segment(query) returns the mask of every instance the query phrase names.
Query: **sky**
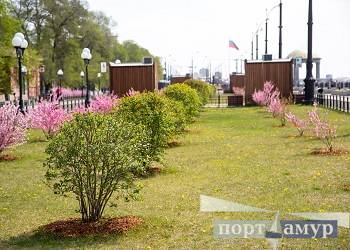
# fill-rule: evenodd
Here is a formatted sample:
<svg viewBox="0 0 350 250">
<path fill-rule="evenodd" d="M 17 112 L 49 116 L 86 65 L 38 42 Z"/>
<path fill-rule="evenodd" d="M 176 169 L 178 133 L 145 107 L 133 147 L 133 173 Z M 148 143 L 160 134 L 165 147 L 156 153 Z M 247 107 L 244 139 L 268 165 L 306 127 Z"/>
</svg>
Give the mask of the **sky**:
<svg viewBox="0 0 350 250">
<path fill-rule="evenodd" d="M 263 30 L 259 32 L 259 59 L 265 51 L 265 28 L 266 9 L 270 9 L 279 4 L 279 0 L 146 0 L 88 0 L 89 9 L 95 11 L 102 11 L 116 22 L 116 26 L 112 29 L 121 41 L 128 40 L 133 40 L 147 49 L 153 54 L 161 57 L 172 68 L 173 74 L 184 74 L 191 71 L 192 59 L 196 71 L 203 67 L 211 66 L 212 72 L 221 71 L 225 74 L 236 70 L 235 59 L 251 59 L 251 42 L 258 25 L 262 23 Z M 321 57 L 321 77 L 331 74 L 335 77 L 350 76 L 350 19 L 347 15 L 350 11 L 350 0 L 314 0 L 314 18 L 313 47 L 314 53 Z M 282 0 L 283 6 L 283 57 L 287 57 L 290 52 L 294 50 L 307 51 L 307 32 L 308 0 Z M 269 17 L 268 38 L 268 52 L 272 54 L 274 58 L 278 58 L 278 40 L 279 8 L 272 10 Z M 235 41 L 240 51 L 228 48 L 228 40 Z M 301 72 L 301 79 L 305 75 L 304 68 Z M 255 54 L 255 36 L 254 38 L 254 58 Z"/>
</svg>

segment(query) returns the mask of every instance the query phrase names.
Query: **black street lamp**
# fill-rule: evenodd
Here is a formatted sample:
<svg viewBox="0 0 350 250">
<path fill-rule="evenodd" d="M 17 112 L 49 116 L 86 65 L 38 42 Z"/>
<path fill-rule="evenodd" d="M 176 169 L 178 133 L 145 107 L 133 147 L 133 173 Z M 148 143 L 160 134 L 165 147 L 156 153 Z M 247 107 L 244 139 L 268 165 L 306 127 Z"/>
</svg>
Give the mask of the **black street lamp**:
<svg viewBox="0 0 350 250">
<path fill-rule="evenodd" d="M 23 91 L 27 93 L 28 101 L 29 103 L 29 83 L 27 81 L 26 77 L 27 73 L 27 69 L 26 66 L 22 65 L 21 74 L 22 72 L 22 82 L 25 87 L 26 85 L 26 90 Z"/>
<path fill-rule="evenodd" d="M 57 100 L 62 94 L 62 89 L 61 91 L 62 86 L 62 82 L 63 74 L 64 74 L 62 69 L 59 69 L 57 72 L 59 86 L 58 90 L 59 92 L 57 95 Z"/>
<path fill-rule="evenodd" d="M 19 90 L 19 108 L 20 112 L 24 114 L 23 95 L 22 76 L 22 59 L 24 55 L 25 49 L 27 48 L 28 44 L 23 34 L 21 33 L 16 33 L 13 39 L 12 40 L 12 44 L 15 49 L 16 49 L 16 53 L 18 61 L 18 70 Z"/>
<path fill-rule="evenodd" d="M 99 87 L 98 88 L 98 96 L 101 90 L 101 75 L 100 71 L 97 75 L 98 81 L 99 86 L 98 84 Z"/>
<path fill-rule="evenodd" d="M 81 86 L 82 92 L 82 98 L 84 95 L 84 91 L 83 93 L 84 87 L 84 78 L 85 74 L 83 70 L 82 72 L 81 70 L 80 75 L 82 83 L 82 88 Z"/>
<path fill-rule="evenodd" d="M 86 48 L 84 48 L 82 52 L 81 57 L 84 61 L 85 67 L 86 85 L 86 94 L 85 103 L 85 107 L 88 108 L 90 104 L 90 85 L 88 77 L 88 66 L 90 61 L 92 57 L 91 52 L 90 54 L 90 49 Z"/>
<path fill-rule="evenodd" d="M 279 3 L 280 11 L 280 17 L 279 32 L 279 59 L 282 59 L 282 27 L 283 29 L 282 22 L 282 0 L 280 0 L 280 5 Z"/>
<path fill-rule="evenodd" d="M 44 80 L 45 66 L 43 65 L 41 65 L 39 69 L 40 81 L 40 94 L 39 98 L 40 102 L 41 100 L 45 95 L 46 90 L 45 89 Z"/>
<path fill-rule="evenodd" d="M 312 71 L 313 67 L 313 47 L 312 49 L 313 41 L 313 29 L 313 19 L 312 4 L 312 0 L 309 0 L 308 21 L 308 50 L 306 67 L 307 71 L 305 81 L 304 79 L 305 85 L 305 98 L 304 103 L 307 104 L 313 104 L 314 98 L 314 86 L 315 80 L 313 77 Z"/>
</svg>

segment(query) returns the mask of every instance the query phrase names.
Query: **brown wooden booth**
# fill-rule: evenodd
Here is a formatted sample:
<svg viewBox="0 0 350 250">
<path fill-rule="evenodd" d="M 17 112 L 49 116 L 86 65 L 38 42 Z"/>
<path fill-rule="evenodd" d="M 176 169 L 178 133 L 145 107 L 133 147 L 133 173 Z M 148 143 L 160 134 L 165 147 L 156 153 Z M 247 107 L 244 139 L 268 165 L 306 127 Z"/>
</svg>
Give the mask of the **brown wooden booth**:
<svg viewBox="0 0 350 250">
<path fill-rule="evenodd" d="M 115 94 L 119 96 L 123 96 L 132 88 L 136 91 L 142 92 L 147 90 L 152 91 L 158 89 L 157 68 L 155 62 L 151 63 L 124 63 L 126 64 L 118 63 L 110 63 L 109 67 L 110 71 L 110 90 Z"/>
</svg>

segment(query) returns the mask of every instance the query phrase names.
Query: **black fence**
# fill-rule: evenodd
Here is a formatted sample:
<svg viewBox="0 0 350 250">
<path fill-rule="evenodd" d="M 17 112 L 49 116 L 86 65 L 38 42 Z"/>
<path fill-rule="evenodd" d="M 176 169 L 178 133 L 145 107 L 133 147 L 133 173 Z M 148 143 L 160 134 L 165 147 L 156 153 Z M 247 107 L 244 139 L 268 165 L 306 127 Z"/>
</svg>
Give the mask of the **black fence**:
<svg viewBox="0 0 350 250">
<path fill-rule="evenodd" d="M 349 96 L 331 95 L 327 94 L 323 95 L 319 94 L 316 96 L 316 100 L 319 106 L 348 113 L 350 112 L 350 98 Z"/>
<path fill-rule="evenodd" d="M 68 112 L 73 110 L 76 108 L 81 107 L 85 107 L 85 99 L 79 98 L 65 98 L 59 100 L 59 104 L 62 108 Z M 24 109 L 27 113 L 30 108 L 34 108 L 37 104 L 39 101 L 35 99 L 32 99 L 28 100 L 23 100 L 24 105 Z M 9 103 L 13 104 L 18 105 L 18 100 L 14 101 L 9 101 Z M 5 102 L 0 102 L 0 106 L 1 108 L 4 104 L 5 106 Z"/>
<path fill-rule="evenodd" d="M 213 97 L 209 98 L 208 103 L 204 106 L 206 107 L 217 108 L 236 107 L 240 107 L 244 105 L 244 97 L 240 95 L 228 94 L 224 94 L 220 95 L 212 96 Z"/>
</svg>

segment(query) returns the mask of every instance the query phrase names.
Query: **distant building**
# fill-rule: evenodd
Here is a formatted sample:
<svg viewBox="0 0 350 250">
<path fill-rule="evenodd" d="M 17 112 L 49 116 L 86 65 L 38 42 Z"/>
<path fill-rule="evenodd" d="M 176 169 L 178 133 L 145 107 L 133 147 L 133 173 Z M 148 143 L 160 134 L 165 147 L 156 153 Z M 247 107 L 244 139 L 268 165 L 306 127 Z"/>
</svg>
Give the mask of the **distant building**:
<svg viewBox="0 0 350 250">
<path fill-rule="evenodd" d="M 209 76 L 209 69 L 205 68 L 201 68 L 199 71 L 200 78 L 202 78 L 207 79 Z"/>
</svg>

